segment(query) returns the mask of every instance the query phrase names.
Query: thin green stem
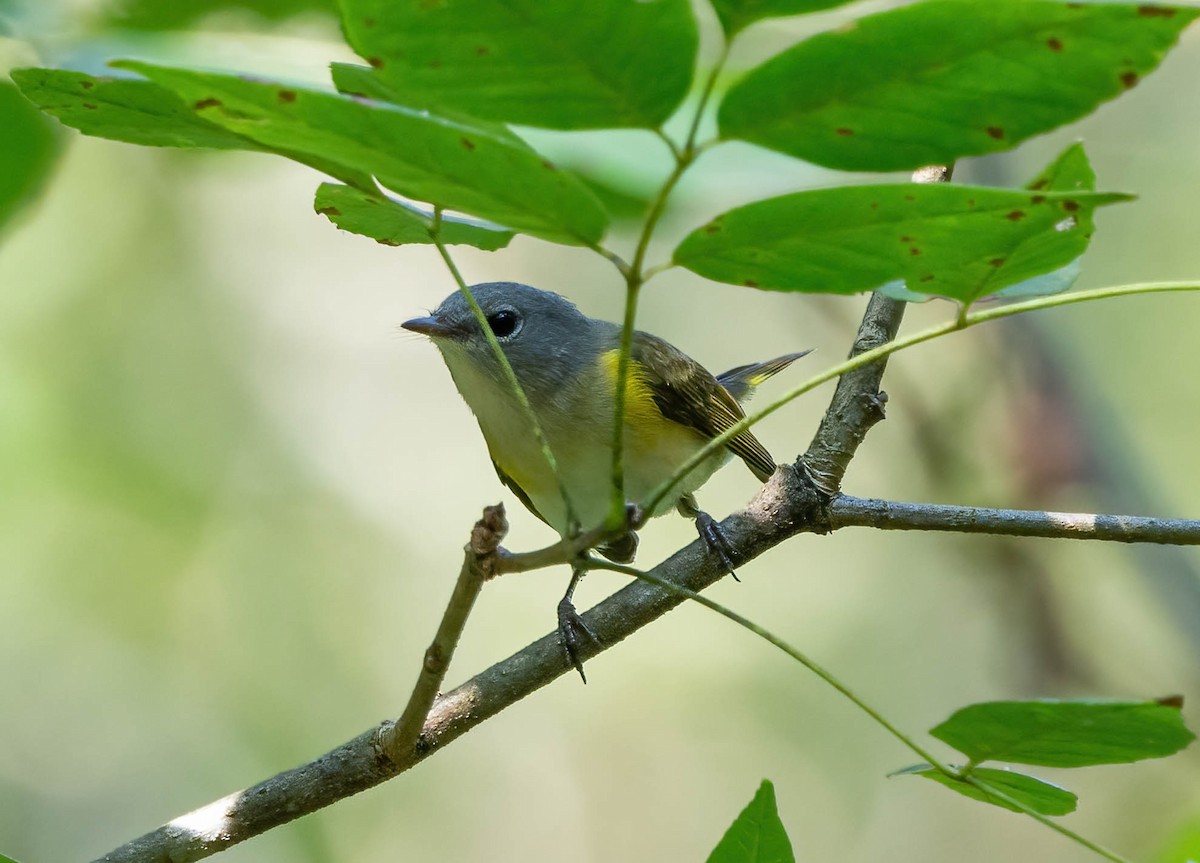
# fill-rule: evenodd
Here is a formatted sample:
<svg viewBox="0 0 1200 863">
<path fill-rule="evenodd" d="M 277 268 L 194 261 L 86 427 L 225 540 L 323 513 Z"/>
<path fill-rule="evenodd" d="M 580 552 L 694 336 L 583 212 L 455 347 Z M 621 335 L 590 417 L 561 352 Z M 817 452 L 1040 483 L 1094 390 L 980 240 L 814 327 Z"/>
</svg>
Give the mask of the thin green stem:
<svg viewBox="0 0 1200 863">
<path fill-rule="evenodd" d="M 1048 817 L 1034 810 L 1023 802 L 994 787 L 972 775 L 957 775 L 958 779 L 977 788 L 982 791 L 1019 809 L 1025 814 L 1043 825 L 1088 849 L 1113 863 L 1133 863 L 1128 859 L 1088 839 Z"/>
<path fill-rule="evenodd" d="M 653 512 L 680 481 L 698 465 L 723 447 L 733 438 L 801 395 L 852 370 L 869 364 L 897 352 L 948 334 L 986 322 L 1037 310 L 1114 297 L 1142 294 L 1200 290 L 1200 282 L 1161 282 L 1157 283 L 1142 283 L 1043 297 L 960 316 L 951 321 L 859 354 L 830 368 L 787 392 L 781 397 L 746 417 L 712 439 L 691 458 L 677 469 L 672 477 L 661 484 L 643 504 L 646 512 Z"/>
<path fill-rule="evenodd" d="M 764 628 L 725 606 L 703 595 L 635 568 L 589 557 L 585 564 L 590 568 L 601 569 L 624 573 L 696 602 L 736 623 L 779 649 L 800 663 L 841 694 L 906 747 L 932 766 L 948 775 L 956 775 L 952 769 L 940 763 L 935 757 L 889 721 L 831 673 L 799 650 Z"/>
<path fill-rule="evenodd" d="M 627 267 L 617 266 L 626 280 L 626 300 L 615 382 L 612 445 L 612 495 L 607 524 L 614 528 L 624 523 L 626 516 L 624 457 L 624 430 L 629 372 L 639 293 L 649 274 L 645 270 L 645 259 L 655 230 L 665 210 L 670 195 L 683 175 L 704 148 L 696 148 L 696 138 L 704 112 L 728 55 L 728 44 L 722 51 L 703 87 L 683 147 L 677 147 L 660 129 L 657 134 L 669 146 L 675 161 L 675 166 L 652 201 L 632 259 Z"/>
<path fill-rule="evenodd" d="M 903 745 L 940 773 L 967 783 L 1017 808 L 1033 819 L 1114 863 L 1132 863 L 1130 861 L 1039 813 L 1020 801 L 976 778 L 969 770 L 973 763 L 962 769 L 957 770 L 941 762 L 909 736 L 900 730 L 831 673 L 799 650 L 759 625 L 717 602 L 688 589 L 633 567 L 589 557 L 584 564 L 590 568 L 617 572 L 629 575 L 696 602 L 725 617 L 766 641 L 797 661 L 846 698 Z"/>
<path fill-rule="evenodd" d="M 435 206 L 433 224 L 429 232 L 440 255 L 467 302 L 504 375 L 507 384 L 514 395 L 538 445 L 554 477 L 564 504 L 567 522 L 574 531 L 577 521 L 573 503 L 558 468 L 558 464 L 534 410 L 509 361 L 491 328 L 484 313 L 469 288 L 440 237 L 442 209 Z"/>
</svg>

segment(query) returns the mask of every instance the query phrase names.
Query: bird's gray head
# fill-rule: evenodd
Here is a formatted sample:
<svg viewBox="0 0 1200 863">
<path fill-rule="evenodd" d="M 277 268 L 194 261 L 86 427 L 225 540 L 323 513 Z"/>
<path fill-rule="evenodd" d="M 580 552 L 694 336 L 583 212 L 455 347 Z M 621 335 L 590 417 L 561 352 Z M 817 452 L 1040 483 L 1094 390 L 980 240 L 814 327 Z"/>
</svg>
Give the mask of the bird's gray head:
<svg viewBox="0 0 1200 863">
<path fill-rule="evenodd" d="M 524 388 L 549 392 L 592 363 L 600 351 L 604 325 L 585 316 L 570 302 L 560 295 L 515 282 L 493 282 L 472 286 L 471 291 Z M 477 372 L 501 382 L 502 373 L 480 326 L 463 294 L 455 291 L 430 316 L 407 321 L 401 327 L 430 337 L 439 348 L 457 379 L 457 366 L 464 362 Z"/>
</svg>

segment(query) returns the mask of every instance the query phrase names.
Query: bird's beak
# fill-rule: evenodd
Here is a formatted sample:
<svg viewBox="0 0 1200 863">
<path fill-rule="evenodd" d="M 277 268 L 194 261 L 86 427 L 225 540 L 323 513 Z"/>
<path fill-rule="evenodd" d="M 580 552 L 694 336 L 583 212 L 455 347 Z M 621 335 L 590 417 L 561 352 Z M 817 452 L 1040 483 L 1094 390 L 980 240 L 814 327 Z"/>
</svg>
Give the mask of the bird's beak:
<svg viewBox="0 0 1200 863">
<path fill-rule="evenodd" d="M 444 322 L 435 317 L 430 316 L 412 319 L 401 324 L 401 328 L 414 332 L 425 335 L 433 339 L 452 337 L 456 337 L 462 334 L 458 328 Z"/>
</svg>

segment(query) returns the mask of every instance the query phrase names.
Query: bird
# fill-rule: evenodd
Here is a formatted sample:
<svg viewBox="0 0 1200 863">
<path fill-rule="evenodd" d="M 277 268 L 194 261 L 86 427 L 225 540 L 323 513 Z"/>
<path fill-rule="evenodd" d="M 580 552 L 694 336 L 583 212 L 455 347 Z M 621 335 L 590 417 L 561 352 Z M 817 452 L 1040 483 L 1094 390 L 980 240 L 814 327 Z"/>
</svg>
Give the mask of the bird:
<svg viewBox="0 0 1200 863">
<path fill-rule="evenodd" d="M 524 391 L 557 464 L 557 479 L 463 291 L 452 292 L 430 315 L 403 322 L 401 328 L 428 337 L 439 350 L 458 391 L 477 420 L 498 477 L 532 513 L 565 538 L 605 522 L 611 500 L 615 397 L 623 327 L 584 315 L 571 301 L 556 293 L 516 282 L 487 282 L 469 288 Z M 626 500 L 639 506 L 707 443 L 745 417 L 741 404 L 758 385 L 810 351 L 802 351 L 737 367 L 716 376 L 663 338 L 634 330 L 627 375 L 623 447 Z M 731 551 L 714 519 L 698 507 L 694 492 L 735 455 L 764 483 L 778 468 L 770 453 L 748 428 L 693 468 L 651 512 L 641 512 L 641 521 L 674 510 L 693 520 L 702 539 L 730 573 L 734 570 Z M 584 638 L 599 642 L 575 610 L 571 597 L 586 567 L 574 566 L 570 584 L 558 608 L 559 636 L 569 659 L 586 683 L 579 651 Z M 619 564 L 632 561 L 637 550 L 637 533 L 631 529 L 596 549 Z"/>
</svg>

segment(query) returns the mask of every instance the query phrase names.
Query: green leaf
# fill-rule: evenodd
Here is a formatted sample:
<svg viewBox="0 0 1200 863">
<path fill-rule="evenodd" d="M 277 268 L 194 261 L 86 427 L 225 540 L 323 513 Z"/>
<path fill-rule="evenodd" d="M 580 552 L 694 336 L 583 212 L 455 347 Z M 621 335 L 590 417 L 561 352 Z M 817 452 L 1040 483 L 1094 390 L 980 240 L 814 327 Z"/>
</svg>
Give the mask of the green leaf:
<svg viewBox="0 0 1200 863">
<path fill-rule="evenodd" d="M 370 194 L 344 185 L 322 183 L 315 194 L 314 208 L 318 214 L 324 215 L 340 229 L 371 238 L 382 244 L 395 246 L 407 244 L 432 244 L 433 218 L 431 214 L 383 196 Z M 441 240 L 447 244 L 463 244 L 490 251 L 506 246 L 514 236 L 513 232 L 502 228 L 451 216 L 443 215 L 440 228 Z"/>
<path fill-rule="evenodd" d="M 105 8 L 107 25 L 148 30 L 182 30 L 193 26 L 201 19 L 219 12 L 248 12 L 268 21 L 281 21 L 306 13 L 336 13 L 336 3 L 332 0 L 192 0 L 186 3 L 163 2 L 159 0 L 123 0 L 118 4 L 110 4 Z"/>
<path fill-rule="evenodd" d="M 1039 701 L 1005 701 L 974 704 L 961 709 L 931 731 L 932 735 L 967 755 L 974 762 L 990 760 L 1055 767 L 1072 767 L 1130 762 L 1170 755 L 1186 747 L 1195 737 L 1184 725 L 1177 702 L 1065 701 Z"/>
<path fill-rule="evenodd" d="M 1075 142 L 1069 146 L 1045 169 L 1025 187 L 1032 191 L 1094 191 L 1096 187 L 1096 176 L 1081 142 Z"/>
<path fill-rule="evenodd" d="M 1050 816 L 1068 815 L 1076 809 L 1078 799 L 1075 794 L 1061 787 L 1025 774 L 993 768 L 975 768 L 971 774 L 997 791 L 1023 804 L 1039 814 Z M 1020 808 L 961 779 L 949 776 L 928 765 L 917 765 L 898 772 L 898 774 L 917 775 L 933 780 L 967 797 L 1017 812 L 1024 812 Z"/>
<path fill-rule="evenodd" d="M 57 158 L 60 147 L 60 139 L 52 122 L 47 119 L 7 81 L 0 81 L 0 128 L 5 132 L 0 137 L 0 198 L 0 229 L 21 209 L 31 202 L 46 180 Z"/>
<path fill-rule="evenodd" d="M 200 112 L 173 92 L 150 81 L 123 78 L 97 77 L 70 70 L 27 68 L 12 71 L 12 76 L 24 95 L 43 110 L 84 134 L 147 146 L 183 148 L 204 148 L 261 152 L 275 151 L 353 185 L 371 187 L 370 177 L 322 159 L 281 148 L 262 147 L 247 137 L 235 134 L 199 116 Z"/>
<path fill-rule="evenodd" d="M 574 0 L 457 0 L 451 3 L 422 0 L 341 0 L 344 32 L 349 43 L 403 97 L 402 104 L 443 112 L 444 108 L 491 120 L 558 129 L 625 127 L 656 128 L 671 115 L 685 97 L 691 83 L 698 42 L 697 27 L 687 0 L 589 0 L 584 7 Z"/>
<path fill-rule="evenodd" d="M 759 66 L 731 88 L 719 109 L 720 136 L 741 139 L 831 168 L 865 171 L 908 169 L 1011 148 L 1023 140 L 1084 116 L 1100 104 L 1123 93 L 1156 67 L 1183 29 L 1200 14 L 1198 8 L 1045 2 L 1040 0 L 930 0 L 857 20 L 853 26 L 812 37 Z"/>
<path fill-rule="evenodd" d="M 548 162 L 531 148 L 472 125 L 420 111 L 296 87 L 130 61 L 115 64 L 138 72 L 178 94 L 200 117 L 265 148 L 293 158 L 315 159 L 378 178 L 381 184 L 407 198 L 466 213 L 555 242 L 585 245 L 599 241 L 607 224 L 602 208 L 580 181 Z"/>
<path fill-rule="evenodd" d="M 1 853 L 0 854 L 0 863 L 15 863 L 17 862 Z"/>
<path fill-rule="evenodd" d="M 93 76 L 76 71 L 35 68 L 13 69 L 11 76 L 26 97 L 47 113 L 85 134 L 148 146 L 256 150 L 260 149 L 256 144 L 203 119 L 177 95 L 149 81 Z"/>
<path fill-rule="evenodd" d="M 371 68 L 353 64 L 335 62 L 330 64 L 331 79 L 338 92 L 352 96 L 404 106 L 407 104 L 403 95 Z M 504 124 L 487 121 L 448 109 L 443 105 L 437 112 L 439 116 L 452 119 L 488 130 L 498 137 L 506 138 L 521 145 L 526 143 Z"/>
<path fill-rule="evenodd" d="M 771 290 L 846 294 L 875 289 L 892 280 L 903 279 L 909 290 L 953 298 L 965 303 L 1067 264 L 1082 253 L 1091 237 L 1080 229 L 1097 206 L 1129 199 L 1124 194 L 1032 192 L 939 184 L 896 184 L 834 188 L 803 192 L 761 201 L 727 212 L 685 238 L 674 254 L 675 262 L 709 279 Z"/>
<path fill-rule="evenodd" d="M 795 859 L 790 841 L 778 815 L 773 786 L 770 781 L 764 780 L 752 800 L 738 816 L 707 859 L 707 863 L 794 863 Z"/>
<path fill-rule="evenodd" d="M 823 10 L 846 4 L 852 0 L 711 0 L 727 38 L 731 38 L 747 26 L 762 19 L 796 15 Z"/>
</svg>

